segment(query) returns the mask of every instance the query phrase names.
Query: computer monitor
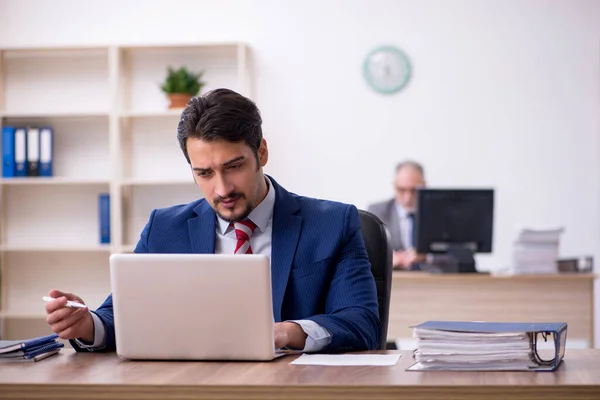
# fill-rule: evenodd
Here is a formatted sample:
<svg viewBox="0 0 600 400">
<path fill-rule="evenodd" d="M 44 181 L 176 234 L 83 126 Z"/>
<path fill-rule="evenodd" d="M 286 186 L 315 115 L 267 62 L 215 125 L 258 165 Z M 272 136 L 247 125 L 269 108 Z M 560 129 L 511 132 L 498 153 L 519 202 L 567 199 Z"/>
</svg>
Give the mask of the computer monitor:
<svg viewBox="0 0 600 400">
<path fill-rule="evenodd" d="M 494 209 L 494 189 L 442 189 L 424 188 L 417 191 L 417 209 L 415 217 L 415 246 L 418 253 L 449 254 L 456 258 L 458 265 L 458 271 L 443 271 L 445 272 L 476 273 L 474 253 L 492 253 Z"/>
</svg>

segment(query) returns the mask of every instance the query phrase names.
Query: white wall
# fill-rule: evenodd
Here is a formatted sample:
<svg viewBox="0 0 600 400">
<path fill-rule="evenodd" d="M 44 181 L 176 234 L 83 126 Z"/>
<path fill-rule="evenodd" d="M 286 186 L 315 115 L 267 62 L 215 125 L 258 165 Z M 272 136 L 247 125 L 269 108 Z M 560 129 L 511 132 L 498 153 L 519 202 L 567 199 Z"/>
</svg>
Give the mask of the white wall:
<svg viewBox="0 0 600 400">
<path fill-rule="evenodd" d="M 393 165 L 407 156 L 424 162 L 430 186 L 495 187 L 496 193 L 495 253 L 479 257 L 479 263 L 485 270 L 507 265 L 516 226 L 566 226 L 561 251 L 563 256 L 592 254 L 600 264 L 600 69 L 600 2 L 592 0 L 480 0 L 386 1 L 382 0 L 228 1 L 133 1 L 0 0 L 0 47 L 242 40 L 253 48 L 256 81 L 254 97 L 262 111 L 266 138 L 270 142 L 271 158 L 267 170 L 289 189 L 304 194 L 352 202 L 360 207 L 392 195 Z M 392 97 L 375 94 L 365 85 L 360 72 L 365 53 L 382 43 L 401 46 L 413 60 L 414 77 L 405 91 Z M 596 342 L 600 344 L 600 317 L 597 313 Z"/>
</svg>

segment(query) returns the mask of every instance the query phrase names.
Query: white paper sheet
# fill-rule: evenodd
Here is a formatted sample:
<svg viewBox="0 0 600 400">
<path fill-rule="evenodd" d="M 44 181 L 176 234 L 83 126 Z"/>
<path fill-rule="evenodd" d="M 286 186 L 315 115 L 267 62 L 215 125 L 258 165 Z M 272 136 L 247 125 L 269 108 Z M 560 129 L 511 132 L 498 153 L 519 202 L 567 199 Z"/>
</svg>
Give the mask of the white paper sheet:
<svg viewBox="0 0 600 400">
<path fill-rule="evenodd" d="M 311 365 L 334 366 L 392 366 L 396 364 L 401 356 L 401 354 L 389 354 L 384 355 L 368 354 L 354 355 L 356 354 L 336 354 L 332 355 L 324 354 L 304 354 L 290 363 L 294 365 Z"/>
</svg>

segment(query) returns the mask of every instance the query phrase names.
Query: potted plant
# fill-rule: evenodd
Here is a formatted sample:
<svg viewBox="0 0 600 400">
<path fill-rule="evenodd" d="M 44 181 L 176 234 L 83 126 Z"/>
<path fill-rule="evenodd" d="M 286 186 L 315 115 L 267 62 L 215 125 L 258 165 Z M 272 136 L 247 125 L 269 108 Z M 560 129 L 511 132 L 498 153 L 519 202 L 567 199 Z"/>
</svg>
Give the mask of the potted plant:
<svg viewBox="0 0 600 400">
<path fill-rule="evenodd" d="M 191 98 L 197 95 L 205 84 L 201 79 L 204 71 L 197 73 L 192 73 L 185 67 L 181 67 L 176 70 L 169 66 L 167 76 L 161 88 L 168 96 L 170 102 L 169 107 L 170 109 L 177 108 L 183 108 L 187 105 Z"/>
</svg>

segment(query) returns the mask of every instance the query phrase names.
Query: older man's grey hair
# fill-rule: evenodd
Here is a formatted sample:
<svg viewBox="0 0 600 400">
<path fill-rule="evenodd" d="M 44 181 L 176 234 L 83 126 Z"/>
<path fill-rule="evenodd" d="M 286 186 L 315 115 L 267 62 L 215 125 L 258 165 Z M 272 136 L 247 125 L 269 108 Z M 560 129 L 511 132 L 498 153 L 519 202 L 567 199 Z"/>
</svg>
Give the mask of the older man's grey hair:
<svg viewBox="0 0 600 400">
<path fill-rule="evenodd" d="M 397 173 L 402 169 L 407 168 L 411 168 L 417 171 L 424 177 L 425 175 L 423 166 L 419 163 L 413 160 L 406 160 L 397 164 L 396 169 L 396 173 Z"/>
</svg>

